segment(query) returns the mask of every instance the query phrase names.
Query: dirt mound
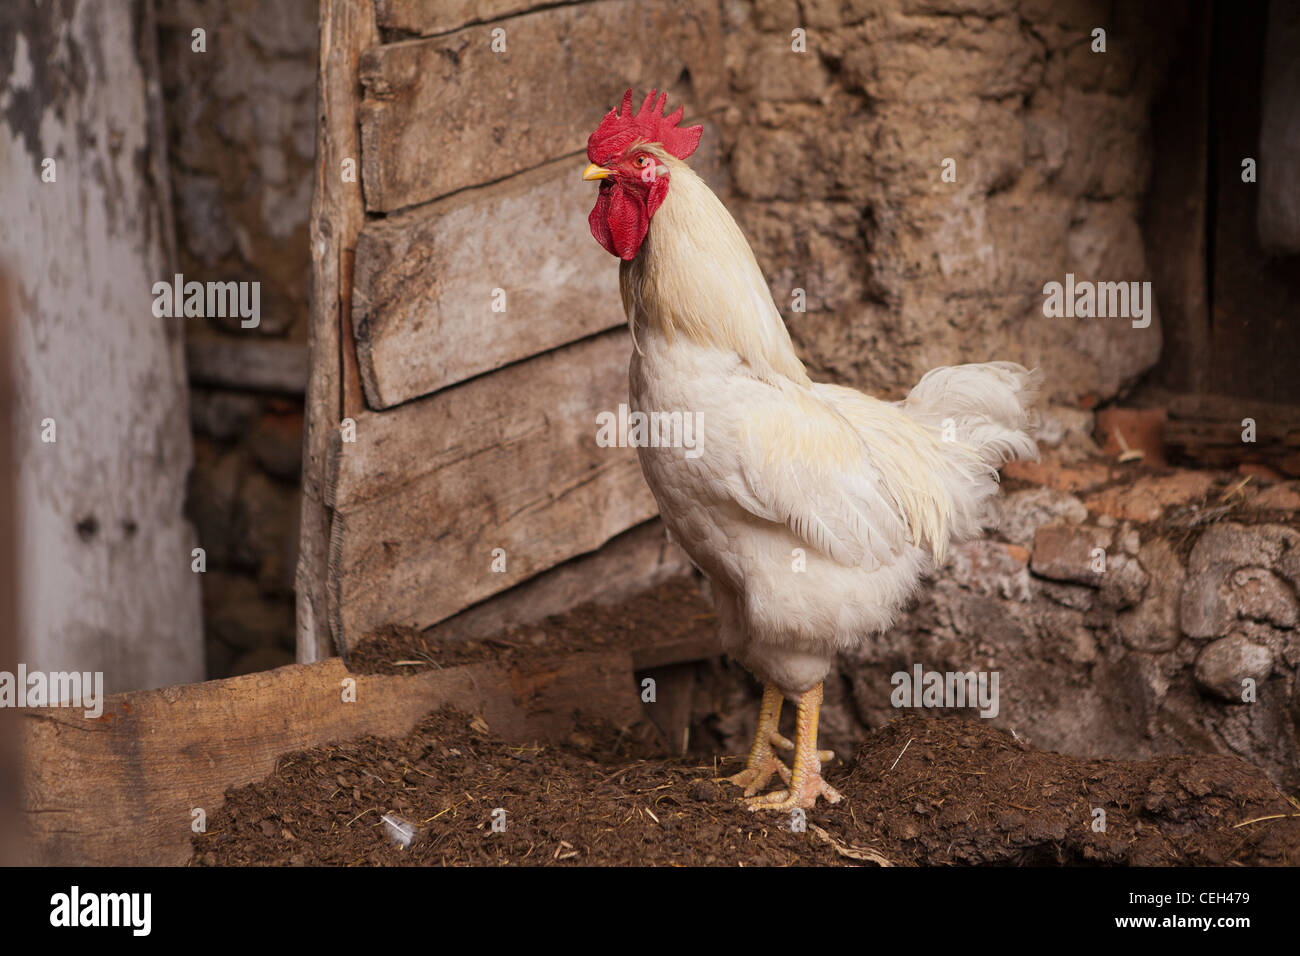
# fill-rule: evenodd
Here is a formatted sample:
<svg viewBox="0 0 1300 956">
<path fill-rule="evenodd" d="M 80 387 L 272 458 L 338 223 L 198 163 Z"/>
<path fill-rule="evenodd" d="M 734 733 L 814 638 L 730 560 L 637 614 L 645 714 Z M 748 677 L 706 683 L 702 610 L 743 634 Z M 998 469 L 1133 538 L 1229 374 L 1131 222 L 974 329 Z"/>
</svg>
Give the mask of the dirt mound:
<svg viewBox="0 0 1300 956">
<path fill-rule="evenodd" d="M 859 839 L 873 832 L 883 852 L 917 863 L 1200 865 L 1300 863 L 1300 806 L 1292 806 L 1259 769 L 1231 756 L 1175 756 L 1146 761 L 1086 760 L 1032 749 L 1012 736 L 974 718 L 937 719 L 908 715 L 869 738 L 858 751 L 844 788 L 872 810 L 865 820 L 858 809 Z"/>
<path fill-rule="evenodd" d="M 664 755 L 649 727 L 620 729 L 592 720 L 558 745 L 512 746 L 497 739 L 480 719 L 445 709 L 427 717 L 409 736 L 392 739 L 369 738 L 289 755 L 267 781 L 230 791 L 206 833 L 194 837 L 195 863 L 203 865 L 537 865 L 1064 864 L 1300 864 L 1300 814 L 1258 770 L 1233 757 L 1169 757 L 1147 762 L 1083 760 L 1037 751 L 974 717 L 902 716 L 864 742 L 849 766 L 831 765 L 826 776 L 846 800 L 807 812 L 805 832 L 793 832 L 791 814 L 750 813 L 736 802 L 737 789 L 714 781 L 715 772 L 735 772 L 738 757 L 710 765 Z M 386 814 L 419 828 L 409 848 L 401 849 L 389 838 Z"/>
</svg>

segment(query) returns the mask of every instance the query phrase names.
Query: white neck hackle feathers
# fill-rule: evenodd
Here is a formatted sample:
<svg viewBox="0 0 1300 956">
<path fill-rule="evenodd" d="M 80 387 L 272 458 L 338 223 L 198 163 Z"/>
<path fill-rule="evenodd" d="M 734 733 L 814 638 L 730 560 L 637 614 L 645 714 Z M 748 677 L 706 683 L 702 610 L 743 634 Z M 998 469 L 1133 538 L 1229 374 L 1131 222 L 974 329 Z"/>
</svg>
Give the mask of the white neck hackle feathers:
<svg viewBox="0 0 1300 956">
<path fill-rule="evenodd" d="M 735 352 L 748 364 L 755 375 L 768 381 L 779 375 L 805 386 L 811 384 L 794 348 L 754 254 L 736 222 L 718 198 L 686 164 L 655 146 L 643 147 L 669 169 L 669 190 L 654 217 L 639 255 L 620 267 L 622 297 L 635 340 L 642 324 L 655 324 L 669 342 L 681 335 L 698 344 Z"/>
</svg>

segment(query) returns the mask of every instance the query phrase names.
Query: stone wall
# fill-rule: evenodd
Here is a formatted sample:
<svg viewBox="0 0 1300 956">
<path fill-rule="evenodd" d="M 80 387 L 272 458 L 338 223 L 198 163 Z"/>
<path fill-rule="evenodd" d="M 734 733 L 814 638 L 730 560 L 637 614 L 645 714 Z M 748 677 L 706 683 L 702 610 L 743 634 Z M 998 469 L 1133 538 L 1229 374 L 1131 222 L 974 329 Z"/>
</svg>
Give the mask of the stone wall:
<svg viewBox="0 0 1300 956">
<path fill-rule="evenodd" d="M 307 230 L 312 195 L 318 36 L 317 5 L 310 0 L 156 0 L 180 268 L 187 279 L 260 282 L 261 320 L 257 328 L 242 329 L 237 319 L 192 320 L 187 328 L 195 454 L 187 507 L 208 555 L 208 570 L 202 581 L 208 676 L 213 678 L 279 666 L 294 660 L 293 580 L 298 534 L 302 396 L 310 263 Z M 205 52 L 195 52 L 193 30 L 204 29 Z"/>
<path fill-rule="evenodd" d="M 1139 758 L 1181 752 L 1233 753 L 1263 768 L 1284 789 L 1300 788 L 1300 636 L 1296 593 L 1300 585 L 1300 482 L 1260 485 L 1230 473 L 1125 469 L 1095 461 L 1034 474 L 1045 484 L 1015 483 L 1003 497 L 1000 531 L 959 549 L 905 623 L 846 662 L 845 674 L 855 714 L 874 727 L 892 717 L 890 674 L 921 664 L 929 671 L 1000 671 L 1001 708 L 995 722 L 1018 732 L 1037 746 L 1080 755 Z"/>
</svg>

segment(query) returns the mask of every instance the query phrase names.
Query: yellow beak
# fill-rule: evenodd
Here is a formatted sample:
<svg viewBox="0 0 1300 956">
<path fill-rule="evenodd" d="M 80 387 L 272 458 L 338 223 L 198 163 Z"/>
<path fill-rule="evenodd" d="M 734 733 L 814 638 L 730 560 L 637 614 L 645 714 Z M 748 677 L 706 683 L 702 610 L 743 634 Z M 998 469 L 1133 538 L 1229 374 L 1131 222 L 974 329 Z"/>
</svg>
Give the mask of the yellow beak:
<svg viewBox="0 0 1300 956">
<path fill-rule="evenodd" d="M 591 181 L 604 179 L 613 175 L 613 171 L 599 166 L 595 164 L 590 164 L 585 169 L 582 177 L 584 181 Z"/>
</svg>

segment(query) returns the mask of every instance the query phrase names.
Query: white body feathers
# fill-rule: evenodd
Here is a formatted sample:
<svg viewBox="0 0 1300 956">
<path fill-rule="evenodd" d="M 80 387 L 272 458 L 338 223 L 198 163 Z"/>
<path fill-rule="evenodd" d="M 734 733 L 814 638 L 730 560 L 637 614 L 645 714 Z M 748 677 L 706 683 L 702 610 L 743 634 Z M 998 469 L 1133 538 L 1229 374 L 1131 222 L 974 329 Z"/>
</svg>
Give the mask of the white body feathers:
<svg viewBox="0 0 1300 956">
<path fill-rule="evenodd" d="M 622 295 L 636 345 L 630 368 L 631 407 L 644 412 L 679 412 L 697 415 L 698 445 L 689 458 L 680 447 L 640 447 L 641 466 L 670 533 L 711 580 L 720 616 L 724 648 L 758 676 L 797 696 L 824 678 L 836 653 L 886 629 L 932 562 L 941 561 L 950 542 L 978 535 L 1003 461 L 1037 455 L 1032 435 L 1038 376 L 1008 362 L 934 369 L 900 403 L 885 403 L 852 389 L 811 382 L 797 356 L 749 245 L 725 207 L 685 164 L 664 154 L 671 185 L 637 257 L 621 266 Z"/>
</svg>

